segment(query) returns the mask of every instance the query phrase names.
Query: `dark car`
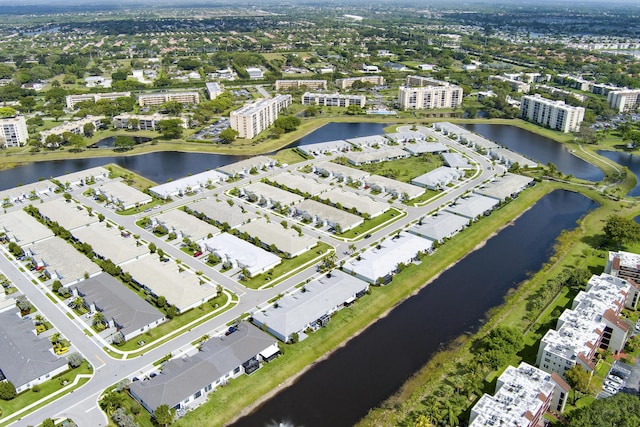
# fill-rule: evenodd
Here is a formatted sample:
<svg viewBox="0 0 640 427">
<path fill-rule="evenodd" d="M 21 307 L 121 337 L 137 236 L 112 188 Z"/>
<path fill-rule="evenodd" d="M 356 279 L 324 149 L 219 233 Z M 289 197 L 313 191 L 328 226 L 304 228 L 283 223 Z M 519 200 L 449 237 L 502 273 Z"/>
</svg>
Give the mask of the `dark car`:
<svg viewBox="0 0 640 427">
<path fill-rule="evenodd" d="M 366 234 L 364 237 L 364 239 L 367 239 L 371 237 L 371 234 Z"/>
</svg>

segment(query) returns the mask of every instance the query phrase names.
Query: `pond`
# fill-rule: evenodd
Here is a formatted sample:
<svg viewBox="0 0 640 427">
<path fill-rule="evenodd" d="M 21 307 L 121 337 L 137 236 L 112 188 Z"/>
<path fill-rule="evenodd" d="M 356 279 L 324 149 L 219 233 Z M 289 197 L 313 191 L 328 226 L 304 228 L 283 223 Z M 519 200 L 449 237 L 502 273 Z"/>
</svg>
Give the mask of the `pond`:
<svg viewBox="0 0 640 427">
<path fill-rule="evenodd" d="M 620 165 L 627 167 L 631 173 L 635 174 L 637 181 L 636 186 L 629 191 L 626 195 L 632 197 L 640 196 L 640 156 L 625 152 L 602 150 L 598 150 L 597 153 L 602 156 Z"/>
<path fill-rule="evenodd" d="M 561 143 L 515 126 L 494 124 L 466 124 L 462 127 L 479 134 L 511 150 L 527 157 L 544 165 L 551 163 L 555 164 L 562 173 L 590 181 L 599 181 L 604 178 L 604 174 L 600 169 L 576 156 Z"/>
<path fill-rule="evenodd" d="M 89 148 L 113 148 L 115 142 L 118 136 L 109 136 L 111 137 L 104 138 L 89 146 Z M 151 141 L 151 138 L 145 137 L 134 136 L 132 137 L 134 144 L 138 144 L 146 142 Z M 123 135 L 126 136 L 128 135 Z"/>
</svg>

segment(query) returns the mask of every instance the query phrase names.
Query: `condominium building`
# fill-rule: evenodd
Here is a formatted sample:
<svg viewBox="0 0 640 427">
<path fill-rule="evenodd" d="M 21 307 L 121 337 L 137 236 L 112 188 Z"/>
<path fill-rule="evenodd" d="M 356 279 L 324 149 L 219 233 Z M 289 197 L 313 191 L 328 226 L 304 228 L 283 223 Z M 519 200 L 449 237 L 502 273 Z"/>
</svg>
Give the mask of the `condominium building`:
<svg viewBox="0 0 640 427">
<path fill-rule="evenodd" d="M 384 85 L 384 77 L 377 75 L 371 75 L 367 76 L 356 77 L 337 79 L 335 83 L 340 89 L 346 89 L 351 88 L 354 83 L 357 82 L 371 83 L 372 84 L 378 86 Z"/>
<path fill-rule="evenodd" d="M 0 145 L 3 147 L 13 147 L 23 145 L 27 142 L 28 136 L 28 132 L 25 117 L 20 115 L 13 117 L 0 118 Z"/>
<path fill-rule="evenodd" d="M 327 106 L 348 107 L 351 105 L 356 105 L 360 107 L 364 107 L 366 103 L 366 97 L 363 95 L 342 95 L 337 93 L 333 94 L 313 93 L 305 92 L 302 97 L 302 105 L 318 105 Z"/>
<path fill-rule="evenodd" d="M 112 122 L 115 128 L 129 129 L 130 128 L 138 130 L 152 130 L 154 131 L 158 129 L 158 125 L 160 121 L 171 119 L 176 119 L 176 117 L 160 114 L 145 115 L 124 113 L 117 116 L 113 117 Z M 187 120 L 184 118 L 179 118 L 182 123 L 182 127 L 186 128 L 188 127 Z"/>
<path fill-rule="evenodd" d="M 327 90 L 327 80 L 276 80 L 275 85 L 275 90 L 278 91 L 292 89 L 296 89 L 304 86 L 309 89 L 318 90 Z"/>
<path fill-rule="evenodd" d="M 56 127 L 52 128 L 48 130 L 45 130 L 40 133 L 42 142 L 45 142 L 47 137 L 53 134 L 62 136 L 65 133 L 69 132 L 75 134 L 81 135 L 84 131 L 84 126 L 89 123 L 93 124 L 95 130 L 96 129 L 101 128 L 103 125 L 102 121 L 104 117 L 102 116 L 88 116 L 76 121 L 66 122 Z"/>
<path fill-rule="evenodd" d="M 185 104 L 199 104 L 199 94 L 196 92 L 163 92 L 165 93 L 142 94 L 139 96 L 138 101 L 140 106 L 158 106 L 169 101 L 173 101 Z"/>
<path fill-rule="evenodd" d="M 556 101 L 544 98 L 538 94 L 531 96 L 523 96 L 520 109 L 520 117 L 524 119 L 546 127 L 564 132 L 575 132 L 579 130 L 580 125 L 584 118 L 585 109 L 582 107 L 576 107 L 565 104 L 563 101 Z"/>
<path fill-rule="evenodd" d="M 579 293 L 574 300 L 571 309 L 565 310 L 558 320 L 556 329 L 549 330 L 541 341 L 537 356 L 536 365 L 541 369 L 547 372 L 554 372 L 562 376 L 569 369 L 578 364 L 591 373 L 595 368 L 594 362 L 596 353 L 599 348 L 617 353 L 622 350 L 629 330 L 629 325 L 620 318 L 621 309 L 625 306 L 629 306 L 631 295 L 631 285 L 626 280 L 606 274 L 598 276 L 592 276 L 587 285 L 587 290 Z"/>
<path fill-rule="evenodd" d="M 631 294 L 627 306 L 632 309 L 637 309 L 640 299 L 640 255 L 638 254 L 621 251 L 617 252 L 609 252 L 609 255 L 607 263 L 605 267 L 605 273 L 627 280 L 632 285 Z"/>
<path fill-rule="evenodd" d="M 427 109 L 454 108 L 458 107 L 462 104 L 463 92 L 462 87 L 447 84 L 438 86 L 433 85 L 416 87 L 400 86 L 398 94 L 398 103 L 401 109 Z"/>
<path fill-rule="evenodd" d="M 251 139 L 253 138 L 273 124 L 278 117 L 279 112 L 283 109 L 288 107 L 292 104 L 292 99 L 291 95 L 278 95 L 269 99 L 261 99 L 254 103 L 248 104 L 238 110 L 231 112 L 230 116 L 231 128 L 237 131 L 240 138 Z"/>
<path fill-rule="evenodd" d="M 66 106 L 70 109 L 74 109 L 76 104 L 82 102 L 89 101 L 95 103 L 101 100 L 105 99 L 110 100 L 114 100 L 121 97 L 130 97 L 132 92 L 111 92 L 109 93 L 81 94 L 71 95 L 66 96 Z"/>
<path fill-rule="evenodd" d="M 510 365 L 497 380 L 496 389 L 494 396 L 484 394 L 471 410 L 470 416 L 469 427 L 511 426 L 532 427 L 539 425 L 546 411 L 551 410 L 560 412 L 564 410 L 570 388 L 566 382 L 555 373 L 550 374 L 523 362 L 516 368 Z"/>
<path fill-rule="evenodd" d="M 511 88 L 513 90 L 520 93 L 528 93 L 530 90 L 530 86 L 528 83 L 511 78 L 500 75 L 489 76 L 489 81 L 497 81 L 502 82 L 508 84 Z"/>
<path fill-rule="evenodd" d="M 405 86 L 412 87 L 437 86 L 449 86 L 450 83 L 432 78 L 433 77 L 427 77 L 414 75 L 410 75 L 406 77 Z"/>
<path fill-rule="evenodd" d="M 640 106 L 640 89 L 635 89 L 633 90 L 620 90 L 610 91 L 607 96 L 608 102 L 611 108 L 619 112 L 627 112 L 637 110 Z"/>
<path fill-rule="evenodd" d="M 210 99 L 212 100 L 224 92 L 224 88 L 223 85 L 222 85 L 217 82 L 210 82 L 206 83 L 206 89 Z"/>
</svg>

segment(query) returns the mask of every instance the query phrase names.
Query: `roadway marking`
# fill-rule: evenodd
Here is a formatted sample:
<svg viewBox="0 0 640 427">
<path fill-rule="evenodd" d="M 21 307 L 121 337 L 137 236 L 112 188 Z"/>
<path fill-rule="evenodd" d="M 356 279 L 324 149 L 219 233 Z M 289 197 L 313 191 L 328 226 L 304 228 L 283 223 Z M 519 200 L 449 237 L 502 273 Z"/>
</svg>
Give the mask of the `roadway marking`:
<svg viewBox="0 0 640 427">
<path fill-rule="evenodd" d="M 104 366 L 106 366 L 106 363 L 96 354 L 95 353 L 94 357 L 99 360 L 102 364 L 99 366 L 95 367 L 95 369 L 99 369 Z"/>
</svg>

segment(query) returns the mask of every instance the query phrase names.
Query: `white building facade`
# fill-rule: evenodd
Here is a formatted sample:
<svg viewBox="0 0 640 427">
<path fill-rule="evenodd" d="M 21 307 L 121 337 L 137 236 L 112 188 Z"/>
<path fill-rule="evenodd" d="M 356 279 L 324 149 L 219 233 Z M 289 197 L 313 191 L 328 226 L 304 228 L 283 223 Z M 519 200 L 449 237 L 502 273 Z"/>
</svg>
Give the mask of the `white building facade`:
<svg viewBox="0 0 640 427">
<path fill-rule="evenodd" d="M 28 139 L 28 132 L 25 117 L 20 115 L 13 117 L 9 117 L 0 119 L 0 144 L 4 147 L 14 147 L 24 145 Z"/>
<path fill-rule="evenodd" d="M 566 132 L 575 132 L 579 130 L 580 125 L 584 118 L 585 110 L 583 107 L 575 107 L 568 105 L 561 101 L 556 101 L 544 98 L 537 94 L 532 96 L 523 96 L 520 109 L 520 117 L 524 119 L 551 129 Z"/>
<path fill-rule="evenodd" d="M 237 131 L 240 138 L 251 139 L 253 138 L 273 124 L 278 117 L 280 111 L 290 106 L 292 102 L 292 95 L 278 95 L 269 99 L 262 99 L 250 104 L 230 113 L 231 128 Z"/>
</svg>

